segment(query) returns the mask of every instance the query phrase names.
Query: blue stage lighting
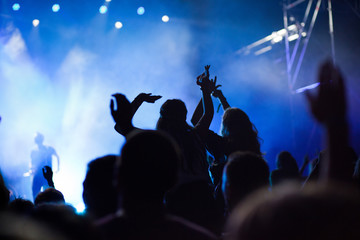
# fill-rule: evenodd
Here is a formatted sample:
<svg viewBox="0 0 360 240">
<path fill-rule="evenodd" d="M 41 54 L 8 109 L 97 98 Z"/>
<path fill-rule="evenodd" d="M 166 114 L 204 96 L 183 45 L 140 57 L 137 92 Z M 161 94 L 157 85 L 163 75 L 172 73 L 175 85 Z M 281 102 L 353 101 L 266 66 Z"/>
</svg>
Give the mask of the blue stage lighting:
<svg viewBox="0 0 360 240">
<path fill-rule="evenodd" d="M 108 10 L 107 6 L 103 5 L 99 8 L 99 12 L 102 14 L 105 14 Z"/>
<path fill-rule="evenodd" d="M 14 11 L 18 11 L 20 8 L 20 4 L 18 3 L 14 3 L 12 7 Z"/>
<path fill-rule="evenodd" d="M 139 7 L 137 10 L 137 14 L 139 15 L 143 15 L 145 12 L 145 8 L 143 7 Z"/>
<path fill-rule="evenodd" d="M 58 12 L 60 9 L 60 5 L 58 4 L 54 4 L 52 7 L 52 11 L 54 12 Z"/>
</svg>

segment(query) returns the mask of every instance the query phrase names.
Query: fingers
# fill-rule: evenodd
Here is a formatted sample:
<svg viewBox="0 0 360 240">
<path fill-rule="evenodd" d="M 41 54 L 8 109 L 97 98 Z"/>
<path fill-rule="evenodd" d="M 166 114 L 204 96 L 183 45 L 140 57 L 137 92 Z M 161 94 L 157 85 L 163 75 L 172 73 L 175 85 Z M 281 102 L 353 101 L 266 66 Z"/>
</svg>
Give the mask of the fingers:
<svg viewBox="0 0 360 240">
<path fill-rule="evenodd" d="M 216 87 L 215 85 L 215 90 L 216 90 L 223 85 L 217 85 Z"/>
<path fill-rule="evenodd" d="M 159 99 L 163 97 L 162 96 L 156 95 L 152 96 L 149 96 L 148 101 L 152 103 L 153 103 Z"/>
<path fill-rule="evenodd" d="M 114 105 L 114 101 L 112 98 L 110 102 L 110 107 L 111 113 L 115 112 Z"/>
</svg>

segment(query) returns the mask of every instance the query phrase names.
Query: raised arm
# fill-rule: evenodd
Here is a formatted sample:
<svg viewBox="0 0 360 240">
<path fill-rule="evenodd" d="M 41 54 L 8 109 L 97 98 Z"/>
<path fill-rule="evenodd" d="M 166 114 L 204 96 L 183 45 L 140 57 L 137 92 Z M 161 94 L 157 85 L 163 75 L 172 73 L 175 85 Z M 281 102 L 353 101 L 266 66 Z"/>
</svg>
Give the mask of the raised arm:
<svg viewBox="0 0 360 240">
<path fill-rule="evenodd" d="M 309 164 L 310 160 L 309 156 L 307 155 L 306 155 L 303 160 L 303 162 L 300 169 L 299 170 L 299 174 L 302 176 L 304 172 L 307 165 Z"/>
<path fill-rule="evenodd" d="M 141 93 L 130 103 L 124 94 L 117 93 L 112 95 L 116 101 L 117 109 L 115 109 L 115 105 L 114 100 L 111 100 L 110 105 L 111 114 L 113 118 L 116 123 L 114 128 L 117 132 L 125 137 L 132 131 L 137 128 L 133 127 L 132 120 L 134 115 L 137 110 L 143 102 L 153 103 L 163 96 L 153 95 L 150 93 Z"/>
<path fill-rule="evenodd" d="M 215 75 L 215 78 L 210 80 L 210 91 L 213 96 L 219 98 L 220 102 L 223 106 L 224 110 L 229 107 L 230 107 L 222 93 L 218 88 L 222 86 L 220 85 L 216 85 L 217 78 Z M 192 123 L 194 127 L 199 121 L 203 114 L 203 102 L 201 98 L 195 110 L 191 119 L 191 123 Z M 203 74 L 197 77 L 197 80 L 206 76 L 206 74 Z"/>
<path fill-rule="evenodd" d="M 53 172 L 51 168 L 52 167 L 46 166 L 42 168 L 43 175 L 45 179 L 46 179 L 49 186 L 53 188 L 55 188 L 53 180 Z"/>
<path fill-rule="evenodd" d="M 197 130 L 201 137 L 205 138 L 207 134 L 209 128 L 214 114 L 213 101 L 212 103 L 211 92 L 211 83 L 208 77 L 205 76 L 199 79 L 197 79 L 197 83 L 200 87 L 202 92 L 202 100 L 204 112 L 202 116 L 198 122 L 195 126 L 196 130 Z M 204 67 L 208 72 L 208 70 L 210 66 L 208 65 Z"/>
<path fill-rule="evenodd" d="M 308 93 L 306 96 L 313 115 L 316 120 L 324 126 L 326 133 L 326 143 L 329 153 L 321 164 L 320 179 L 327 181 L 331 180 L 342 181 L 351 181 L 353 169 L 351 159 L 348 155 L 349 144 L 348 143 L 348 124 L 346 114 L 346 96 L 344 80 L 339 70 L 329 61 L 327 61 L 320 67 L 319 74 L 319 79 L 320 85 L 317 94 L 313 95 Z"/>
<path fill-rule="evenodd" d="M 132 114 L 133 115 L 134 115 L 143 102 L 153 103 L 162 97 L 162 96 L 157 95 L 153 95 L 150 93 L 141 93 L 131 102 Z"/>
<path fill-rule="evenodd" d="M 215 97 L 219 99 L 220 103 L 222 106 L 224 111 L 229 108 L 230 108 L 230 106 L 228 102 L 227 101 L 227 100 L 220 89 L 215 89 L 212 94 Z"/>
<path fill-rule="evenodd" d="M 125 137 L 133 130 L 135 129 L 135 128 L 132 123 L 132 119 L 133 115 L 132 107 L 125 95 L 118 93 L 112 95 L 115 99 L 117 107 L 115 110 L 115 103 L 113 99 L 111 99 L 110 106 L 110 108 L 111 114 L 115 122 L 116 123 L 114 127 L 117 132 Z"/>
</svg>

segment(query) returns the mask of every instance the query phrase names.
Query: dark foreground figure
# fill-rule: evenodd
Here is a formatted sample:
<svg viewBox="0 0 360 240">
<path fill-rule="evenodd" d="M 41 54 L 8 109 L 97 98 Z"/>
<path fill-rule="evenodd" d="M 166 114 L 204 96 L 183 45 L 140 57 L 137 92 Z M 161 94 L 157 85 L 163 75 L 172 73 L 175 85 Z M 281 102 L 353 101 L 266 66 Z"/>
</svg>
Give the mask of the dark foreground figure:
<svg viewBox="0 0 360 240">
<path fill-rule="evenodd" d="M 119 193 L 119 204 L 121 208 L 118 213 L 99 222 L 99 227 L 105 239 L 152 239 L 156 240 L 169 239 L 215 239 L 215 236 L 208 231 L 196 225 L 178 217 L 172 216 L 165 213 L 163 201 L 164 195 L 177 181 L 178 166 L 180 159 L 178 148 L 175 143 L 164 133 L 156 131 L 143 131 L 129 137 L 121 152 L 121 157 L 117 164 L 117 186 Z"/>
</svg>

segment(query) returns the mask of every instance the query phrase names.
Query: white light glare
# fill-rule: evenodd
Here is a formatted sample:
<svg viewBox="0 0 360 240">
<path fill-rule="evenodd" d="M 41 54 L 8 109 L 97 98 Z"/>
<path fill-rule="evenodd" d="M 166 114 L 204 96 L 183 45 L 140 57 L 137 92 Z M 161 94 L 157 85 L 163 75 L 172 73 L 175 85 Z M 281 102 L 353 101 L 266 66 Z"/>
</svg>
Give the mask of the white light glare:
<svg viewBox="0 0 360 240">
<path fill-rule="evenodd" d="M 20 8 L 20 4 L 18 3 L 14 3 L 12 7 L 12 8 L 14 11 L 18 11 Z"/>
<path fill-rule="evenodd" d="M 58 4 L 54 4 L 52 7 L 52 11 L 54 12 L 58 12 L 60 9 L 60 5 Z"/>
<path fill-rule="evenodd" d="M 162 21 L 166 23 L 167 22 L 169 21 L 169 17 L 166 15 L 165 14 L 162 18 Z"/>
<path fill-rule="evenodd" d="M 111 0 L 106 0 L 106 2 L 111 2 Z"/>
<path fill-rule="evenodd" d="M 293 34 L 295 35 L 292 35 L 288 37 L 288 41 L 292 41 L 298 39 L 299 37 L 299 35 L 297 34 Z"/>
<path fill-rule="evenodd" d="M 145 8 L 143 7 L 139 7 L 137 10 L 137 14 L 139 15 L 143 15 L 145 12 Z"/>
<path fill-rule="evenodd" d="M 79 214 L 83 214 L 85 210 L 85 206 L 83 202 L 79 202 L 81 203 L 76 204 L 75 208 L 77 213 Z"/>
<path fill-rule="evenodd" d="M 107 6 L 103 5 L 99 8 L 99 12 L 102 14 L 105 14 L 108 10 Z"/>
<path fill-rule="evenodd" d="M 32 22 L 33 26 L 36 27 L 39 25 L 40 21 L 38 19 L 34 19 Z"/>
<path fill-rule="evenodd" d="M 124 26 L 123 25 L 120 21 L 117 21 L 115 24 L 115 28 L 120 29 Z"/>
<path fill-rule="evenodd" d="M 272 43 L 277 43 L 282 41 L 283 37 L 279 35 L 277 35 L 272 39 Z"/>
</svg>

